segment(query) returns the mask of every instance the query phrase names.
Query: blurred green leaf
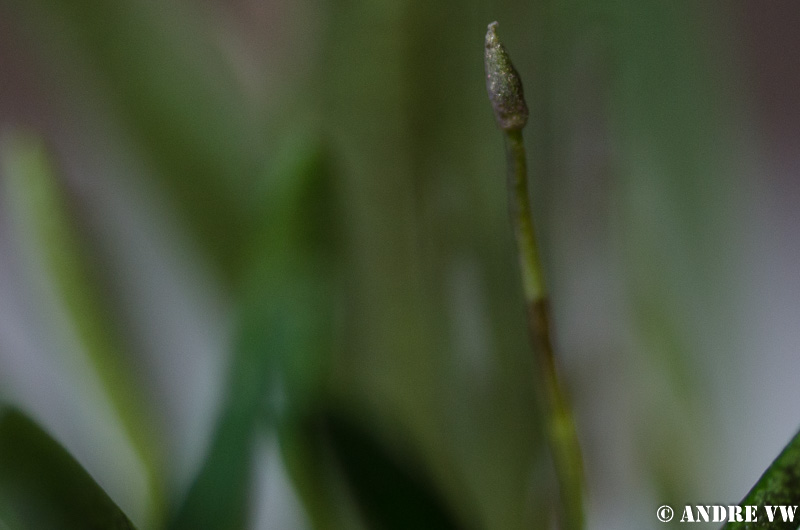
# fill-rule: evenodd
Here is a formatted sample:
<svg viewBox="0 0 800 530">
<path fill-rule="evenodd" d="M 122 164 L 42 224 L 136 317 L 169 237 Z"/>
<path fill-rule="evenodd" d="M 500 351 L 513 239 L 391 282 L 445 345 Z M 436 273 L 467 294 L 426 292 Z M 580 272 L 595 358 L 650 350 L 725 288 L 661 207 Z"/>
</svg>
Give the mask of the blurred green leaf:
<svg viewBox="0 0 800 530">
<path fill-rule="evenodd" d="M 489 529 L 528 529 L 546 525 L 537 508 L 544 500 L 531 494 L 532 463 L 543 448 L 542 437 L 537 436 L 535 398 L 530 373 L 535 367 L 529 358 L 506 206 L 502 150 L 490 108 L 485 105 L 482 42 L 487 23 L 495 19 L 517 21 L 515 32 L 524 37 L 523 53 L 536 51 L 529 43 L 535 36 L 520 8 L 531 2 L 512 2 L 502 6 L 481 2 L 456 7 L 446 2 L 375 2 L 365 0 L 330 4 L 324 43 L 322 114 L 335 139 L 342 167 L 348 249 L 346 325 L 349 339 L 336 366 L 335 388 L 353 399 L 371 404 L 377 414 L 399 417 L 418 443 L 433 476 L 455 503 L 473 508 Z M 475 316 L 469 333 L 462 335 L 457 322 Z M 476 294 L 460 305 L 456 291 Z M 463 292 L 458 277 L 466 269 L 468 278 Z M 466 342 L 471 355 L 459 347 Z"/>
<path fill-rule="evenodd" d="M 323 150 L 315 147 L 308 149 L 300 148 L 290 158 L 294 161 L 276 172 L 273 190 L 264 209 L 261 235 L 251 242 L 250 271 L 242 287 L 238 332 L 235 340 L 225 403 L 205 462 L 171 525 L 175 529 L 237 529 L 246 527 L 254 442 L 264 426 L 263 417 L 266 410 L 273 426 L 277 418 L 302 414 L 321 391 L 330 344 L 332 279 L 335 268 L 331 240 L 323 235 L 336 224 L 329 216 L 335 197 L 329 193 L 330 168 Z"/>
<path fill-rule="evenodd" d="M 798 522 L 784 522 L 779 513 L 774 521 L 769 523 L 764 506 L 796 506 L 800 504 L 800 431 L 792 439 L 764 473 L 742 501 L 739 506 L 758 506 L 757 522 L 753 523 L 729 523 L 723 526 L 723 530 L 750 530 L 757 529 L 780 530 L 797 530 Z"/>
<path fill-rule="evenodd" d="M 228 278 L 238 270 L 240 245 L 248 229 L 247 207 L 251 205 L 253 185 L 262 168 L 263 138 L 252 111 L 246 104 L 241 90 L 198 13 L 185 4 L 167 3 L 144 0 L 37 0 L 30 2 L 8 1 L 27 17 L 45 50 L 58 60 L 64 53 L 61 47 L 70 46 L 99 76 L 100 84 L 121 118 L 119 122 L 156 165 L 157 172 L 188 221 L 188 226 Z M 65 69 L 59 76 L 76 75 Z"/>
<path fill-rule="evenodd" d="M 22 413 L 14 409 L 0 407 L 0 526 L 13 530 L 67 529 L 84 530 L 98 530 L 131 529 L 135 528 L 125 515 L 72 456 L 36 424 Z"/>
<path fill-rule="evenodd" d="M 341 481 L 331 464 L 330 453 L 316 425 L 306 417 L 289 416 L 284 418 L 277 424 L 282 458 L 295 488 L 303 504 L 312 527 L 316 530 L 349 530 L 360 529 L 358 514 L 353 513 L 352 506 L 341 492 Z"/>
<path fill-rule="evenodd" d="M 320 327 L 325 324 L 320 321 L 318 304 L 325 291 L 301 274 L 290 277 L 288 272 L 280 276 L 281 284 L 262 291 L 264 298 L 260 306 L 247 308 L 236 344 L 228 385 L 227 397 L 204 464 L 171 525 L 175 529 L 237 529 L 246 527 L 253 456 L 253 444 L 264 425 L 262 419 L 270 398 L 279 402 L 276 406 L 294 407 L 310 393 L 318 390 L 321 358 Z"/>
<path fill-rule="evenodd" d="M 714 354 L 712 348 L 721 348 L 727 358 L 724 342 L 705 345 L 703 337 L 724 336 L 736 344 L 735 324 L 718 317 L 738 305 L 734 270 L 727 240 L 733 226 L 739 225 L 739 145 L 731 132 L 741 129 L 735 121 L 736 109 L 731 100 L 729 70 L 735 46 L 729 46 L 722 31 L 731 16 L 730 4 L 703 4 L 687 1 L 665 3 L 654 0 L 610 4 L 611 27 L 605 34 L 614 63 L 608 67 L 608 111 L 612 129 L 616 132 L 612 146 L 618 190 L 613 198 L 620 212 L 615 215 L 634 328 L 643 344 L 625 360 L 631 368 L 642 361 L 661 378 L 669 379 L 665 392 L 652 401 L 661 421 L 649 423 L 642 431 L 655 485 L 663 501 L 681 505 L 701 495 L 702 481 L 697 479 L 712 470 L 701 466 L 712 461 L 702 456 L 702 447 L 712 437 L 708 363 L 702 360 Z"/>
<path fill-rule="evenodd" d="M 138 389 L 133 370 L 123 355 L 123 343 L 116 333 L 102 292 L 93 279 L 96 275 L 89 250 L 85 245 L 75 220 L 68 194 L 59 180 L 41 138 L 23 133 L 9 133 L 3 140 L 1 156 L 4 172 L 8 180 L 12 209 L 24 239 L 31 242 L 34 251 L 41 259 L 72 325 L 133 447 L 146 468 L 150 497 L 158 511 L 162 492 L 159 456 L 145 400 Z"/>
<path fill-rule="evenodd" d="M 330 409 L 321 416 L 319 423 L 320 434 L 326 439 L 362 511 L 370 529 L 381 530 L 404 530 L 415 528 L 434 530 L 445 530 L 462 528 L 433 483 L 426 477 L 419 462 L 414 461 L 407 455 L 400 456 L 371 432 L 365 423 L 356 421 L 341 412 Z"/>
</svg>

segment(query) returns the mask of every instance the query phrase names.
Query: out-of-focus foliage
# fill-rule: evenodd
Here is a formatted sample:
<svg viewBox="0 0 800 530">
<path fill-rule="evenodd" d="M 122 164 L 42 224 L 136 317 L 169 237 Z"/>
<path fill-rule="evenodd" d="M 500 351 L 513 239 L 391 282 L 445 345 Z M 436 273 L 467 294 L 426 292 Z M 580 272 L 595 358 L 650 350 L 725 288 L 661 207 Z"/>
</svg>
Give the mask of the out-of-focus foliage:
<svg viewBox="0 0 800 530">
<path fill-rule="evenodd" d="M 772 507 L 777 511 L 779 507 L 794 507 L 800 499 L 800 483 L 798 483 L 798 470 L 800 470 L 800 435 L 796 434 L 761 477 L 740 503 L 745 511 L 749 507 L 754 507 L 757 514 L 754 521 L 747 521 L 743 522 L 731 521 L 724 525 L 723 530 L 745 530 L 754 526 L 768 526 L 779 530 L 796 528 L 796 523 L 793 518 L 773 515 L 774 521 L 771 521 L 769 516 L 766 512 L 767 506 Z"/>
<path fill-rule="evenodd" d="M 44 528 L 125 530 L 134 528 L 126 517 L 108 496 L 64 449 L 31 420 L 17 410 L 2 408 L 0 412 L 0 522 L 4 528 L 32 530 Z"/>
<path fill-rule="evenodd" d="M 13 134 L 9 131 L 3 146 L 4 173 L 7 178 L 10 202 L 16 211 L 17 224 L 25 233 L 31 245 L 40 251 L 39 258 L 52 278 L 60 300 L 69 316 L 83 348 L 102 382 L 111 404 L 124 427 L 125 433 L 147 470 L 150 488 L 156 500 L 163 487 L 160 483 L 160 464 L 147 409 L 149 404 L 138 392 L 134 373 L 126 363 L 121 340 L 114 333 L 115 322 L 110 318 L 98 281 L 98 271 L 89 262 L 66 197 L 41 141 L 23 134 Z"/>
<path fill-rule="evenodd" d="M 482 45 L 487 23 L 497 19 L 523 80 L 531 114 L 527 130 L 533 197 L 554 305 L 558 347 L 574 402 L 588 468 L 591 528 L 649 527 L 657 505 L 715 499 L 732 491 L 709 488 L 723 434 L 715 433 L 710 367 L 737 344 L 737 326 L 715 345 L 724 320 L 710 316 L 738 303 L 729 263 L 740 190 L 735 165 L 736 95 L 730 91 L 729 4 L 635 1 L 396 2 L 76 0 L 0 0 L 0 105 L 0 130 L 28 129 L 46 139 L 57 165 L 24 177 L 5 161 L 3 180 L 3 248 L 36 247 L 43 270 L 1 275 L 74 293 L 30 304 L 68 317 L 28 335 L 56 337 L 63 322 L 79 334 L 118 336 L 101 343 L 71 345 L 91 360 L 125 444 L 135 448 L 151 483 L 118 487 L 114 499 L 140 527 L 197 528 L 295 527 L 382 528 L 397 510 L 440 522 L 438 528 L 547 529 L 556 491 L 543 441 L 506 205 L 502 141 L 485 94 Z M 219 396 L 193 376 L 200 322 L 169 323 L 161 311 L 177 292 L 187 300 L 206 290 L 222 293 L 215 314 L 222 345 L 202 343 L 217 355 Z M 68 447 L 80 437 L 59 424 L 50 393 L 37 400 L 10 387 L 0 397 L 33 410 Z M 193 430 L 171 424 L 184 401 L 205 403 L 215 398 Z M 20 199 L 14 190 L 46 192 L 59 206 L 47 211 Z M 81 463 L 103 484 L 109 472 L 85 446 Z M 317 424 L 333 404 L 358 404 L 331 423 Z M 12 365 L 25 355 L 0 344 L 0 362 Z M 58 230 L 24 232 L 25 218 Z M 131 366 L 112 378 L 105 363 Z M 83 380 L 64 368 L 64 379 L 79 388 Z M 279 449 L 263 455 L 264 440 L 276 440 Z M 159 240 L 182 259 L 161 256 Z M 63 369 L 59 347 L 49 365 Z M 96 263 L 101 273 L 87 272 L 80 263 Z"/>
<path fill-rule="evenodd" d="M 422 527 L 434 530 L 453 530 L 466 527 L 463 523 L 459 524 L 437 492 L 427 484 L 424 471 L 415 468 L 414 460 L 400 458 L 386 449 L 384 444 L 356 423 L 338 412 L 329 410 L 318 417 L 319 427 L 328 440 L 335 458 L 339 461 L 344 475 L 362 509 L 369 528 L 401 529 Z"/>
</svg>

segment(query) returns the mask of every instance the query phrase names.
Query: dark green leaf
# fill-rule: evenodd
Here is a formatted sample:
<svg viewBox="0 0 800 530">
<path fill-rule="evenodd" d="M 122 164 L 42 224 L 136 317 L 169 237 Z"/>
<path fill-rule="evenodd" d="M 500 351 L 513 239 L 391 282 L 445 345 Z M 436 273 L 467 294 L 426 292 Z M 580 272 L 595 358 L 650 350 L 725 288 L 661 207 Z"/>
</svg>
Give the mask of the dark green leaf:
<svg viewBox="0 0 800 530">
<path fill-rule="evenodd" d="M 399 455 L 363 425 L 338 412 L 328 412 L 323 417 L 320 425 L 362 511 L 370 529 L 393 530 L 421 529 L 432 530 L 445 530 L 463 528 L 458 522 L 434 485 L 408 455 Z"/>
<path fill-rule="evenodd" d="M 19 411 L 8 408 L 0 408 L 0 522 L 0 528 L 4 524 L 11 530 L 69 529 L 92 530 L 134 529 L 134 527 L 125 515 L 72 456 L 36 424 Z"/>
<path fill-rule="evenodd" d="M 800 505 L 800 433 L 799 431 L 764 473 L 740 504 L 740 506 L 757 506 L 757 522 L 747 523 L 729 523 L 723 526 L 723 530 L 753 530 L 757 529 L 772 530 L 796 530 L 798 526 L 798 521 L 790 522 L 784 522 L 779 513 L 773 522 L 769 522 L 764 506 L 795 506 Z"/>
</svg>

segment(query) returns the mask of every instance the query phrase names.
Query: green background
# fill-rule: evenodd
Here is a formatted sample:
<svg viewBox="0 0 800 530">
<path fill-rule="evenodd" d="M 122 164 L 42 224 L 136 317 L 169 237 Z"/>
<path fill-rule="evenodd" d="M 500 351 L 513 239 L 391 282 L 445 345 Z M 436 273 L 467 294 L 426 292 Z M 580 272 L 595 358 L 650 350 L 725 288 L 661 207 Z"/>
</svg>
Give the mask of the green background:
<svg viewBox="0 0 800 530">
<path fill-rule="evenodd" d="M 359 488 L 359 468 L 383 477 L 411 470 L 419 480 L 389 496 L 397 513 L 414 512 L 414 496 L 425 490 L 462 526 L 505 530 L 547 528 L 556 487 L 544 442 L 506 201 L 503 143 L 485 94 L 482 45 L 487 23 L 494 21 L 523 79 L 532 116 L 526 129 L 533 203 L 553 304 L 557 345 L 587 464 L 589 528 L 656 528 L 658 505 L 737 503 L 797 428 L 795 327 L 796 257 L 793 169 L 796 146 L 792 23 L 799 9 L 746 3 L 674 1 L 550 2 L 298 1 L 0 0 L 0 139 L 3 156 L 0 221 L 0 400 L 20 407 L 63 444 L 138 527 L 147 528 L 355 528 L 371 524 L 384 499 Z M 359 430 L 399 458 L 399 471 L 383 467 Z"/>
</svg>

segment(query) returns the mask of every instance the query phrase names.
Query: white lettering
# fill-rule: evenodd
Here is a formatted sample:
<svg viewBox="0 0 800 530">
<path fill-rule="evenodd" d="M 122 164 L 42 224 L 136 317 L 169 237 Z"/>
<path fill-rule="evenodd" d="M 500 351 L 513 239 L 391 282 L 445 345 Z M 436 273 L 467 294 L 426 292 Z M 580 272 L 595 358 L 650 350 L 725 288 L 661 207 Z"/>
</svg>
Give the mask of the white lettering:
<svg viewBox="0 0 800 530">
<path fill-rule="evenodd" d="M 685 505 L 679 522 L 684 523 L 721 523 L 754 523 L 759 522 L 759 505 L 747 505 L 743 506 L 733 505 Z M 761 524 L 778 522 L 793 523 L 798 515 L 798 505 L 778 505 L 774 506 L 766 505 L 762 507 L 767 517 Z"/>
<path fill-rule="evenodd" d="M 727 514 L 726 507 L 719 505 L 714 505 L 712 511 L 712 518 L 711 522 L 723 522 L 727 519 Z"/>
<path fill-rule="evenodd" d="M 785 506 L 781 505 L 783 506 L 779 506 L 782 518 L 784 522 L 793 522 L 795 513 L 797 509 L 797 506 Z"/>
<path fill-rule="evenodd" d="M 728 509 L 729 516 L 728 518 L 728 522 L 743 522 L 742 511 L 741 506 L 729 506 Z M 714 521 L 717 522 L 719 521 Z"/>
<path fill-rule="evenodd" d="M 766 505 L 765 508 L 769 522 L 773 522 L 774 520 L 775 514 L 777 510 L 777 507 Z"/>
</svg>

